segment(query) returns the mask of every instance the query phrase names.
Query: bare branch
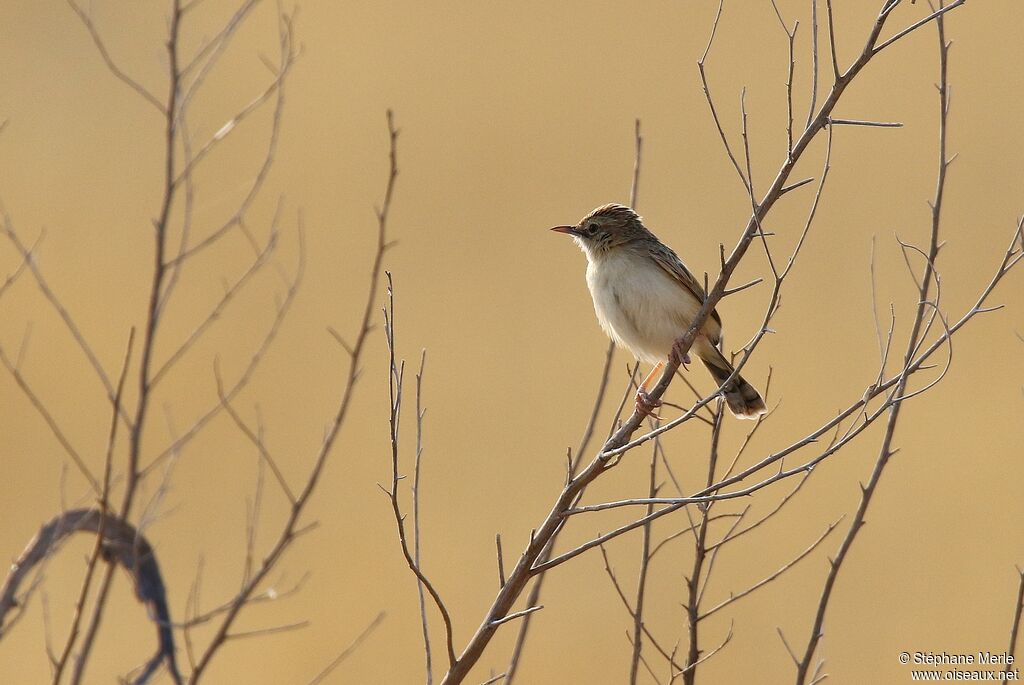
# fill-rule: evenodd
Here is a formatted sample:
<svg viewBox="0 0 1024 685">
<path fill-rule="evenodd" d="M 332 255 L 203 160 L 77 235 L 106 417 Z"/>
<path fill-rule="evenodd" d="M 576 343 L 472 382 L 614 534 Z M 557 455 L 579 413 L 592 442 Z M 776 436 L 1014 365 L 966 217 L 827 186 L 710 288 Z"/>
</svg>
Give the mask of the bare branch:
<svg viewBox="0 0 1024 685">
<path fill-rule="evenodd" d="M 73 0 L 67 0 L 68 4 L 77 15 L 89 33 L 92 40 L 109 71 L 117 78 L 134 90 L 147 102 L 154 107 L 162 114 L 166 114 L 167 109 L 163 103 L 145 87 L 122 71 L 111 57 L 104 41 L 98 32 L 90 16 Z"/>
<path fill-rule="evenodd" d="M 651 524 L 649 523 L 643 527 L 635 606 L 633 614 L 634 622 L 632 640 L 632 653 L 630 675 L 630 685 L 636 685 L 639 670 L 639 665 L 642 654 L 642 643 L 644 632 L 644 607 L 645 593 L 648 571 L 651 555 Z M 652 451 L 649 473 L 649 496 L 654 497 L 657 491 L 658 440 Z M 647 514 L 651 513 L 653 507 L 648 507 Z"/>
<path fill-rule="evenodd" d="M 829 123 L 832 125 L 845 125 L 871 127 L 895 128 L 899 128 L 903 127 L 903 124 L 899 122 L 884 122 L 861 120 L 850 119 L 830 118 Z"/>
<path fill-rule="evenodd" d="M 828 525 L 826 531 L 801 553 L 774 572 L 741 592 L 731 593 L 728 599 L 724 600 L 699 616 L 699 620 L 703 620 L 776 579 L 790 569 L 816 549 L 838 525 L 842 518 Z"/>
<path fill-rule="evenodd" d="M 712 28 L 707 46 L 701 58 L 697 64 L 706 101 L 726 153 L 738 175 L 747 193 L 752 193 L 751 181 L 741 167 L 732 149 L 717 112 L 707 79 L 704 65 L 714 40 L 724 7 L 724 0 L 720 0 L 719 7 Z"/>
<path fill-rule="evenodd" d="M 456 663 L 453 641 L 453 630 L 449 612 L 439 593 L 423 572 L 410 550 L 404 523 L 405 518 L 401 511 L 398 499 L 398 488 L 401 477 L 399 470 L 399 423 L 401 415 L 404 363 L 397 364 L 394 336 L 394 290 L 390 272 L 385 272 L 388 284 L 387 290 L 388 296 L 387 305 L 384 310 L 384 329 L 390 359 L 389 378 L 390 413 L 389 418 L 390 430 L 392 477 L 390 490 L 386 492 L 390 501 L 399 537 L 400 546 L 408 566 L 417 579 L 418 587 L 425 589 L 430 595 L 443 619 L 446 633 L 446 644 L 450 668 Z"/>
<path fill-rule="evenodd" d="M 495 619 L 491 623 L 492 626 L 496 627 L 507 622 L 523 617 L 544 608 L 544 605 L 535 605 L 537 606 L 532 606 L 527 609 L 509 614 L 499 619 Z"/>
<path fill-rule="evenodd" d="M 442 682 L 446 685 L 461 683 L 477 661 L 495 633 L 492 622 L 506 616 L 520 596 L 531 577 L 550 565 L 537 565 L 537 561 L 556 533 L 565 523 L 565 513 L 576 506 L 578 495 L 592 482 L 615 465 L 615 457 L 636 446 L 631 437 L 644 420 L 643 413 L 635 410 L 607 442 L 598 456 L 562 489 L 544 521 L 535 531 L 477 630 Z M 727 289 L 729 280 L 748 249 L 751 241 L 760 234 L 759 228 L 781 194 L 793 169 L 811 142 L 828 125 L 828 120 L 845 91 L 871 60 L 887 15 L 880 14 L 868 34 L 861 53 L 835 83 L 807 127 L 794 143 L 793 153 L 781 166 L 756 207 L 719 275 L 688 330 L 677 342 L 676 350 L 684 354 L 693 343 L 699 331 Z M 779 473 L 741 491 L 716 494 L 711 499 L 739 497 L 778 479 L 805 472 L 859 435 L 870 421 L 861 423 L 845 437 L 796 470 L 783 468 Z M 768 465 L 764 459 L 748 469 L 695 494 L 688 503 L 747 477 Z M 661 378 L 650 394 L 654 399 L 660 399 L 678 370 L 678 363 L 666 364 Z M 925 349 L 903 369 L 898 378 L 905 378 L 913 373 L 934 350 L 934 346 Z M 622 527 L 619 532 L 637 526 L 686 505 L 678 503 L 656 510 L 649 516 Z M 850 412 L 829 423 L 828 432 L 846 417 L 859 410 L 867 400 L 855 402 Z M 1016 255 L 1007 256 L 994 282 L 1000 280 L 1007 266 L 1019 259 Z M 671 422 L 675 426 L 691 417 L 705 404 L 697 403 L 682 419 Z M 811 444 L 817 439 L 812 435 L 800 441 L 796 449 Z M 775 452 L 767 463 L 774 463 L 785 456 Z M 660 428 L 647 434 L 648 438 L 665 430 Z M 958 328 L 955 323 L 948 329 L 951 335 Z M 893 388 L 899 380 L 892 379 L 887 388 Z M 768 331 L 763 326 L 758 339 Z"/>
<path fill-rule="evenodd" d="M 615 342 L 609 341 L 605 356 L 605 360 L 593 406 L 574 458 L 569 466 L 570 475 L 574 475 L 579 467 L 592 439 L 597 420 L 605 397 L 615 350 Z M 505 676 L 507 685 L 513 685 L 532 620 L 532 616 L 527 615 L 520 625 Z M 634 129 L 634 146 L 635 154 L 633 175 L 630 193 L 630 207 L 637 208 L 642 142 L 640 120 L 637 118 Z M 528 595 L 527 604 L 532 607 L 539 604 L 544 582 L 544 575 L 539 573 Z M 542 564 L 551 558 L 560 531 L 556 530 L 547 546 L 543 551 L 538 561 Z M 628 397 L 628 388 L 615 414 L 616 418 L 620 415 Z M 501 569 L 501 586 L 505 585 L 504 569 Z M 614 430 L 613 426 L 609 434 Z"/>
<path fill-rule="evenodd" d="M 606 549 L 601 544 L 600 548 L 604 561 L 604 568 L 616 592 L 627 611 L 630 617 L 635 619 L 636 613 L 625 595 L 611 566 Z M 662 655 L 667 660 L 674 669 L 678 669 L 682 668 L 675 660 L 674 654 L 671 654 L 664 650 L 651 633 L 645 623 L 641 622 L 641 629 L 648 640 Z"/>
<path fill-rule="evenodd" d="M 9 215 L 0 207 L 4 223 L 3 231 L 15 248 L 32 275 L 39 289 L 58 315 L 103 385 L 108 399 L 112 401 L 114 394 L 114 386 L 91 346 L 87 342 L 79 327 L 60 299 L 50 287 L 43 275 L 34 257 L 36 246 L 28 248 L 23 244 L 15 230 Z M 127 426 L 131 426 L 127 412 L 121 411 Z M 36 244 L 43 239 L 42 234 Z"/>
<path fill-rule="evenodd" d="M 61 446 L 86 480 L 95 494 L 100 497 L 102 491 L 101 486 L 78 451 L 71 443 L 62 430 L 59 423 L 53 416 L 36 392 L 28 383 L 19 369 L 8 357 L 4 348 L 0 344 L 0 362 L 10 374 L 25 396 L 37 411 Z"/>
<path fill-rule="evenodd" d="M 277 246 L 277 233 L 272 233 L 264 249 L 260 252 L 242 275 L 226 289 L 220 299 L 207 315 L 157 370 L 153 374 L 150 385 L 155 386 L 180 359 L 192 348 L 207 329 L 222 316 L 224 310 L 228 305 L 252 278 L 264 267 Z"/>
<path fill-rule="evenodd" d="M 793 85 L 795 65 L 795 37 L 800 21 L 795 21 L 792 30 L 788 29 L 775 0 L 771 0 L 772 6 L 779 21 L 780 27 L 787 37 L 789 53 L 789 58 L 787 80 L 787 156 L 791 155 L 793 143 Z"/>
<path fill-rule="evenodd" d="M 637 206 L 641 161 L 642 145 L 641 126 L 641 121 L 638 117 L 635 121 L 635 145 L 634 166 L 629 201 L 629 206 L 634 209 Z"/>
<path fill-rule="evenodd" d="M 54 668 L 52 681 L 53 685 L 59 685 L 64 670 L 67 664 L 78 635 L 85 604 L 99 560 L 104 551 L 104 536 L 108 517 L 110 482 L 114 449 L 119 421 L 121 399 L 130 359 L 135 332 L 134 327 L 130 331 L 121 371 L 112 405 L 112 415 L 107 444 L 102 489 L 99 500 L 100 518 L 99 528 L 96 533 L 96 542 L 87 564 L 86 572 L 75 608 L 71 627 L 62 653 Z"/>
<path fill-rule="evenodd" d="M 415 378 L 416 382 L 416 447 L 414 471 L 414 481 L 412 490 L 413 498 L 413 537 L 414 561 L 417 567 L 421 567 L 420 554 L 420 513 L 419 515 L 421 459 L 423 452 L 423 418 L 426 410 L 422 408 L 422 382 L 425 364 L 426 350 L 421 351 L 420 366 Z M 425 655 L 426 684 L 433 685 L 432 659 L 423 583 L 418 581 L 417 586 Z M 502 576 L 501 563 L 500 536 L 498 539 L 499 571 Z"/>
<path fill-rule="evenodd" d="M 1009 643 L 1007 651 L 1008 655 L 1014 655 L 1016 647 L 1018 634 L 1024 609 L 1024 571 L 1018 568 L 1019 579 L 1013 618 L 1011 624 Z"/>
<path fill-rule="evenodd" d="M 231 403 L 249 383 L 277 336 L 285 319 L 290 311 L 303 280 L 305 272 L 306 252 L 303 228 L 300 226 L 298 233 L 299 243 L 299 254 L 294 278 L 287 286 L 284 296 L 277 306 L 274 318 L 259 344 L 233 384 L 225 389 L 224 398 Z M 192 425 L 156 455 L 141 471 L 141 477 L 145 477 L 180 450 L 200 433 L 224 408 L 223 402 L 218 400 L 194 421 Z"/>
<path fill-rule="evenodd" d="M 368 291 L 364 311 L 353 346 L 345 385 L 335 413 L 302 489 L 298 494 L 283 528 L 271 549 L 232 602 L 204 653 L 198 660 L 190 678 L 190 683 L 194 685 L 198 682 L 213 658 L 227 639 L 229 632 L 241 611 L 251 599 L 260 583 L 264 580 L 296 538 L 304 531 L 298 523 L 309 500 L 316 489 L 325 465 L 347 416 L 359 374 L 362 355 L 370 330 L 383 258 L 387 243 L 387 220 L 396 177 L 398 172 L 396 157 L 397 131 L 394 127 L 390 110 L 387 115 L 390 147 L 388 179 L 382 208 L 378 215 L 377 243 L 370 272 Z M 290 289 L 289 299 L 295 291 Z M 270 336 L 277 327 L 276 322 Z"/>
<path fill-rule="evenodd" d="M 805 129 L 810 126 L 815 117 L 818 88 L 819 60 L 817 10 L 818 0 L 810 0 L 811 7 L 812 67 L 812 78 L 809 107 L 805 125 Z"/>
<path fill-rule="evenodd" d="M 785 194 L 789 192 L 805 185 L 813 182 L 815 178 L 811 177 L 812 178 L 807 178 L 792 184 L 788 185 L 781 189 L 780 194 Z"/>
<path fill-rule="evenodd" d="M 835 81 L 839 80 L 841 76 L 841 72 L 838 64 L 833 17 L 833 13 L 831 0 L 825 0 L 827 16 L 829 38 L 831 59 Z"/>
<path fill-rule="evenodd" d="M 928 331 L 922 332 L 934 267 L 940 244 L 939 236 L 947 167 L 946 140 L 948 107 L 947 84 L 948 45 L 945 40 L 943 16 L 935 13 L 939 45 L 940 96 L 939 115 L 939 161 L 935 197 L 932 207 L 930 246 L 926 259 L 925 271 L 919 285 L 919 303 L 907 344 L 903 371 L 890 397 L 899 398 L 905 394 L 909 378 L 908 369 L 920 347 L 920 340 Z M 805 683 L 821 637 L 825 613 L 840 570 L 858 534 L 865 523 L 865 516 L 878 483 L 893 453 L 892 442 L 904 402 L 898 399 L 887 406 L 888 418 L 875 466 L 866 485 L 862 485 L 860 502 L 847 533 L 835 557 L 831 562 L 818 605 L 806 649 L 797 669 L 796 685 Z M 947 325 L 944 337 L 948 340 L 952 333 Z M 817 679 L 811 674 L 811 682 Z"/>
<path fill-rule="evenodd" d="M 680 676 L 684 676 L 688 673 L 693 672 L 696 667 L 710 659 L 723 649 L 731 640 L 733 636 L 733 626 L 730 622 L 730 627 L 726 636 L 720 644 L 707 652 L 699 659 L 678 673 L 672 675 L 671 682 Z"/>
<path fill-rule="evenodd" d="M 312 679 L 306 685 L 318 685 L 324 681 L 339 665 L 345 661 L 380 624 L 386 616 L 385 612 L 380 612 L 373 620 L 334 660 Z"/>
<path fill-rule="evenodd" d="M 222 406 L 235 424 L 243 434 L 257 449 L 263 461 L 269 466 L 284 494 L 293 506 L 296 502 L 296 498 L 279 467 L 276 460 L 270 453 L 261 437 L 250 428 L 232 406 L 224 390 L 224 386 L 219 366 L 219 362 L 215 362 L 214 372 L 217 388 L 217 394 Z"/>
<path fill-rule="evenodd" d="M 894 35 L 892 37 L 873 48 L 873 54 L 876 54 L 897 41 L 919 28 L 932 21 L 937 19 L 946 13 L 964 4 L 965 0 L 955 0 L 947 6 L 942 6 L 937 10 Z"/>
</svg>

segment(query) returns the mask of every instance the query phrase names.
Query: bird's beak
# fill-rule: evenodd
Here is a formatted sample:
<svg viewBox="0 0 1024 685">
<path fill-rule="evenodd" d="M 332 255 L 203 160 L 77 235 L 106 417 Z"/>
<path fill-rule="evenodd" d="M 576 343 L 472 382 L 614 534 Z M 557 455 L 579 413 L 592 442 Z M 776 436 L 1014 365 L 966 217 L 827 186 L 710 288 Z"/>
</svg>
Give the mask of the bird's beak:
<svg viewBox="0 0 1024 685">
<path fill-rule="evenodd" d="M 577 230 L 576 226 L 568 225 L 562 225 L 560 226 L 555 226 L 549 230 L 570 235 L 577 235 Z"/>
</svg>

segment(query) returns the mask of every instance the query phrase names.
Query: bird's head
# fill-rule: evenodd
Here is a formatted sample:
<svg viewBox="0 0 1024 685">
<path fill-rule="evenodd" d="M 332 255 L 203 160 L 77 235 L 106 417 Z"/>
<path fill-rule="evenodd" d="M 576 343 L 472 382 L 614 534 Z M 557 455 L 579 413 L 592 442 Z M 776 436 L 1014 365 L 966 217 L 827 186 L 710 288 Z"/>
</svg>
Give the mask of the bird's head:
<svg viewBox="0 0 1024 685">
<path fill-rule="evenodd" d="M 577 225 L 554 226 L 551 230 L 572 236 L 589 257 L 598 257 L 617 247 L 649 235 L 640 218 L 632 208 L 617 204 L 608 204 L 595 209 L 582 219 Z"/>
</svg>

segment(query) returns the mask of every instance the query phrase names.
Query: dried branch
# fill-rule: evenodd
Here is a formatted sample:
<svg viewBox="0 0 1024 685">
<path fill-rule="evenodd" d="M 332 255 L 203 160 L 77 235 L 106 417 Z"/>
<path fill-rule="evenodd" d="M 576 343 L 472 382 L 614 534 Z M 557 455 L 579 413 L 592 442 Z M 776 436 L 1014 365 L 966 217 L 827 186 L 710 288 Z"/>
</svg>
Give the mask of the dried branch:
<svg viewBox="0 0 1024 685">
<path fill-rule="evenodd" d="M 416 375 L 416 449 L 414 471 L 414 479 L 412 491 L 413 497 L 413 537 L 414 561 L 417 567 L 421 568 L 420 551 L 420 513 L 419 515 L 421 459 L 423 452 L 423 418 L 426 410 L 422 406 L 422 382 L 425 364 L 426 350 L 421 353 L 420 367 Z M 423 583 L 418 581 L 417 587 L 425 656 L 426 684 L 433 685 L 433 674 L 430 642 Z M 496 540 L 498 547 L 499 575 L 503 578 L 504 573 L 501 556 L 500 537 Z"/>
<path fill-rule="evenodd" d="M 128 460 L 125 489 L 120 509 L 122 517 L 130 516 L 139 481 L 142 441 L 151 398 L 153 353 L 160 321 L 160 300 L 166 274 L 165 253 L 172 209 L 176 200 L 177 191 L 174 181 L 177 171 L 178 124 L 180 91 L 179 46 L 181 18 L 180 0 L 172 0 L 167 46 L 168 57 L 168 93 L 165 107 L 164 168 L 163 191 L 157 217 L 154 221 L 154 265 L 141 344 L 138 384 L 139 388 L 129 437 Z M 101 614 L 97 613 L 93 620 L 98 624 Z"/>
<path fill-rule="evenodd" d="M 288 16 L 284 18 L 284 29 L 281 33 L 282 44 L 281 55 L 281 64 L 275 68 L 273 79 L 264 89 L 217 130 L 210 139 L 199 148 L 181 171 L 174 183 L 179 184 L 201 164 L 204 159 L 247 118 L 262 107 L 276 92 L 279 96 L 279 100 L 283 99 L 282 90 L 291 69 L 296 63 L 298 55 L 293 43 L 292 36 L 293 17 Z M 183 111 L 203 81 L 202 77 L 198 77 L 184 96 L 182 105 Z M 250 0 L 242 8 L 255 6 L 256 2 Z M 212 67 L 216 62 L 215 58 L 207 63 Z M 236 15 L 239 23 L 245 17 Z M 226 41 L 222 43 L 226 48 Z"/>
<path fill-rule="evenodd" d="M 239 228 L 246 234 L 245 220 L 249 210 L 259 195 L 273 165 L 279 140 L 285 102 L 285 79 L 297 58 L 293 36 L 293 16 L 282 15 L 280 19 L 279 37 L 280 47 L 280 65 L 274 69 L 275 78 L 264 94 L 257 98 L 256 107 L 272 94 L 277 94 L 265 152 L 261 163 L 248 187 L 246 194 L 236 208 L 231 216 L 205 237 L 193 245 L 188 245 L 184 235 L 177 254 L 167 261 L 167 266 L 176 269 L 183 263 L 215 244 L 233 229 Z M 183 178 L 187 184 L 195 167 L 195 163 L 175 181 L 177 186 Z M 225 129 L 221 128 L 222 137 L 235 127 L 233 123 Z M 231 121 L 237 124 L 240 112 Z"/>
<path fill-rule="evenodd" d="M 392 477 L 390 490 L 386 492 L 390 502 L 398 533 L 400 545 L 408 567 L 416 577 L 418 588 L 423 588 L 428 592 L 442 617 L 446 633 L 446 644 L 450 666 L 455 663 L 452 622 L 446 605 L 436 589 L 423 572 L 410 550 L 404 523 L 405 519 L 398 502 L 398 490 L 399 482 L 402 478 L 399 469 L 399 425 L 401 413 L 404 369 L 404 362 L 397 363 L 394 336 L 394 290 L 390 272 L 385 272 L 388 282 L 387 295 L 387 305 L 384 311 L 384 321 L 385 335 L 390 359 L 389 376 L 390 409 L 389 422 L 390 428 Z M 501 622 L 508 617 L 501 617 L 493 620 Z"/>
<path fill-rule="evenodd" d="M 745 190 L 748 194 L 752 193 L 751 181 L 744 173 L 732 149 L 717 112 L 710 90 L 705 71 L 705 62 L 714 41 L 724 8 L 724 0 L 720 0 L 719 5 L 706 48 L 702 56 L 697 63 L 704 93 L 714 122 L 725 151 L 734 168 L 739 176 Z"/>
<path fill-rule="evenodd" d="M 699 632 L 700 606 L 707 553 L 707 536 L 709 527 L 711 507 L 709 503 L 700 508 L 700 520 L 694 543 L 694 551 L 692 569 L 685 578 L 686 596 L 684 607 L 686 614 L 688 647 L 685 665 L 682 673 L 684 685 L 693 685 L 696 681 L 696 669 L 701 657 L 699 645 Z M 709 446 L 706 484 L 711 485 L 716 479 L 723 413 L 723 405 L 721 401 L 716 403 L 714 421 Z M 647 517 L 651 517 L 653 505 L 647 508 Z M 742 519 L 738 518 L 733 523 L 734 528 Z M 710 576 L 710 567 L 706 571 Z"/>
<path fill-rule="evenodd" d="M 818 31 L 817 12 L 818 0 L 810 0 L 811 8 L 811 28 L 812 46 L 811 50 L 812 70 L 812 79 L 810 93 L 810 100 L 808 112 L 806 119 L 805 128 L 809 127 L 813 121 L 816 109 L 818 90 L 819 59 L 818 40 Z"/>
<path fill-rule="evenodd" d="M 317 685 L 322 682 L 361 645 L 364 640 L 377 628 L 386 616 L 385 612 L 380 612 L 373 620 L 334 660 L 312 679 L 306 685 Z"/>
<path fill-rule="evenodd" d="M 570 464 L 570 475 L 574 475 L 579 467 L 592 439 L 597 419 L 604 402 L 615 351 L 615 343 L 610 341 L 606 350 L 605 359 L 591 413 L 579 443 L 575 457 Z M 506 685 L 513 685 L 532 620 L 532 615 L 527 615 L 523 620 L 520 626 L 505 675 Z M 629 202 L 629 206 L 635 208 L 637 204 L 641 165 L 642 141 L 640 120 L 636 118 L 634 130 L 634 163 Z M 545 578 L 541 571 L 537 576 L 528 596 L 527 605 L 534 606 L 539 604 Z M 554 532 L 548 545 L 542 552 L 537 562 L 543 563 L 551 559 L 561 529 Z M 616 413 L 617 418 L 620 414 L 627 399 L 628 389 Z M 503 567 L 501 573 L 501 586 L 505 585 L 506 580 Z"/>
<path fill-rule="evenodd" d="M 965 0 L 955 0 L 949 4 L 940 8 L 906 28 L 902 30 L 873 48 L 873 55 L 901 39 L 910 33 L 932 21 L 937 19 L 946 13 L 964 4 Z M 899 2 L 892 2 L 889 10 L 893 9 Z"/>
<path fill-rule="evenodd" d="M 545 607 L 542 605 L 536 605 L 521 611 L 512 613 L 493 621 L 492 624 L 496 627 L 510 621 L 521 618 L 540 610 Z"/>
<path fill-rule="evenodd" d="M 141 471 L 141 477 L 145 478 L 168 459 L 178 453 L 206 427 L 224 408 L 224 401 L 232 402 L 249 383 L 278 334 L 285 319 L 290 311 L 305 276 L 306 253 L 304 231 L 300 221 L 298 233 L 299 252 L 294 277 L 288 284 L 284 296 L 277 305 L 274 318 L 256 349 L 234 383 L 224 389 L 223 395 L 195 420 L 190 427 L 179 436 L 172 439 L 170 443 L 154 457 Z"/>
<path fill-rule="evenodd" d="M 377 214 L 377 242 L 369 277 L 368 291 L 363 314 L 351 352 L 344 388 L 335 414 L 329 426 L 302 488 L 297 495 L 284 525 L 273 546 L 231 603 L 207 648 L 199 658 L 189 680 L 192 685 L 198 682 L 213 658 L 229 637 L 229 632 L 241 611 L 251 600 L 257 589 L 293 542 L 306 528 L 299 525 L 300 519 L 319 482 L 350 408 L 357 380 L 360 376 L 362 356 L 366 341 L 372 328 L 371 321 L 376 302 L 377 291 L 384 254 L 388 245 L 387 236 L 387 221 L 398 170 L 396 155 L 397 131 L 394 127 L 392 115 L 388 110 L 387 117 L 390 144 L 388 177 L 383 203 Z M 276 322 L 270 337 L 278 326 Z"/>
<path fill-rule="evenodd" d="M 804 551 L 772 573 L 744 590 L 736 593 L 730 593 L 730 597 L 699 615 L 698 620 L 703 620 L 740 599 L 748 595 L 779 577 L 792 568 L 817 548 L 838 525 L 842 518 L 828 525 L 826 531 L 807 547 Z"/>
<path fill-rule="evenodd" d="M 907 344 L 903 368 L 909 367 L 927 330 L 922 331 L 933 279 L 935 261 L 940 245 L 939 238 L 942 209 L 948 163 L 946 149 L 948 106 L 948 45 L 945 40 L 944 19 L 941 13 L 935 13 L 939 45 L 939 159 L 935 197 L 932 207 L 930 246 L 923 275 L 919 283 L 919 303 Z M 830 566 L 817 608 L 814 621 L 805 651 L 797 669 L 796 683 L 802 685 L 808 681 L 808 675 L 821 637 L 825 613 L 840 570 L 858 534 L 865 523 L 865 516 L 879 481 L 894 452 L 892 444 L 903 404 L 901 399 L 888 406 L 888 417 L 877 460 L 867 484 L 861 486 L 861 499 L 848 531 L 834 559 L 830 559 Z M 910 375 L 904 372 L 892 393 L 891 398 L 904 398 Z M 944 338 L 949 339 L 950 333 L 947 326 Z"/>
<path fill-rule="evenodd" d="M 222 406 L 236 426 L 257 449 L 261 458 L 261 463 L 265 463 L 269 466 L 283 493 L 293 506 L 296 502 L 296 497 L 289 486 L 276 460 L 270 453 L 260 435 L 256 434 L 245 422 L 232 405 L 224 389 L 219 363 L 215 362 L 214 368 L 217 390 L 217 394 Z"/>
<path fill-rule="evenodd" d="M 789 52 L 789 59 L 787 81 L 787 156 L 791 155 L 793 143 L 793 87 L 795 64 L 795 37 L 800 21 L 795 21 L 792 30 L 788 28 L 775 1 L 771 0 L 772 6 L 779 21 L 782 31 L 786 34 Z"/>
<path fill-rule="evenodd" d="M 1011 656 L 1015 654 L 1018 634 L 1024 609 L 1024 570 L 1017 568 L 1019 579 L 1013 618 L 1011 624 L 1009 643 L 1007 653 Z"/>
<path fill-rule="evenodd" d="M 96 495 L 100 496 L 102 492 L 99 482 L 88 466 L 78 450 L 71 444 L 70 439 L 66 436 L 59 423 L 21 372 L 16 363 L 9 358 L 3 346 L 0 344 L 0 362 L 11 376 L 22 392 L 43 419 L 50 431 L 78 469 Z"/>
<path fill-rule="evenodd" d="M 616 592 L 623 604 L 629 616 L 635 620 L 636 613 L 625 594 L 611 565 L 606 549 L 602 545 L 599 546 L 604 562 L 604 568 Z M 674 653 L 667 652 L 658 642 L 645 624 L 641 619 L 640 625 L 643 633 L 651 644 L 669 663 L 675 669 L 683 668 L 676 662 Z"/>
<path fill-rule="evenodd" d="M 220 319 L 225 309 L 237 295 L 268 262 L 276 248 L 277 242 L 277 232 L 271 234 L 265 246 L 236 281 L 227 287 L 217 303 L 167 359 L 152 375 L 151 386 L 155 386 L 188 351 L 194 347 L 197 342 L 211 325 Z"/>
<path fill-rule="evenodd" d="M 34 257 L 36 245 L 31 248 L 27 247 L 21 240 L 15 229 L 11 218 L 0 204 L 0 213 L 3 219 L 3 232 L 15 248 L 32 275 L 40 291 L 60 318 L 104 387 L 108 400 L 112 401 L 115 389 L 108 375 L 76 322 L 55 292 L 51 289 Z M 131 425 L 127 412 L 122 409 L 122 417 L 127 426 Z M 41 234 L 36 244 L 43 239 Z"/>
<path fill-rule="evenodd" d="M 642 154 L 642 147 L 643 139 L 641 133 L 641 121 L 638 117 L 635 121 L 634 137 L 635 141 L 634 160 L 634 166 L 631 186 L 629 200 L 629 207 L 636 208 L 638 201 L 638 194 Z"/>
<path fill-rule="evenodd" d="M 850 119 L 830 118 L 830 125 L 845 125 L 871 127 L 898 128 L 903 127 L 903 124 L 899 122 L 882 122 Z"/>
<path fill-rule="evenodd" d="M 831 0 L 825 0 L 828 28 L 830 51 L 834 77 L 837 82 L 841 76 L 838 64 L 832 6 Z"/>
<path fill-rule="evenodd" d="M 104 551 L 106 523 L 110 515 L 108 502 L 114 449 L 119 421 L 121 399 L 130 359 L 135 332 L 134 327 L 130 331 L 123 363 L 112 405 L 112 416 L 108 437 L 101 495 L 99 501 L 100 522 L 96 537 L 96 543 L 87 563 L 86 572 L 75 608 L 70 631 L 61 655 L 54 668 L 52 681 L 53 685 L 59 685 L 63 672 L 66 667 L 79 632 L 79 628 L 94 574 L 99 560 Z"/>
<path fill-rule="evenodd" d="M 737 539 L 746 534 L 756 529 L 778 514 L 781 510 L 802 488 L 812 473 L 808 472 L 797 482 L 797 485 L 778 502 L 775 507 L 759 519 L 744 528 L 725 536 L 722 540 L 709 546 L 708 550 L 713 551 L 722 546 Z"/>
<path fill-rule="evenodd" d="M 698 660 L 681 671 L 672 675 L 670 683 L 680 676 L 684 676 L 688 673 L 692 672 L 696 667 L 713 657 L 725 647 L 731 640 L 733 636 L 733 627 L 730 622 L 730 627 L 726 636 L 720 644 L 706 653 Z"/>
<path fill-rule="evenodd" d="M 77 15 L 89 33 L 96 48 L 108 69 L 113 75 L 134 90 L 147 102 L 154 107 L 162 114 L 166 114 L 167 108 L 163 102 L 137 81 L 122 71 L 111 56 L 104 41 L 98 32 L 88 13 L 80 7 L 72 0 L 67 0 L 68 4 Z"/>
<path fill-rule="evenodd" d="M 635 606 L 633 613 L 634 623 L 632 641 L 632 653 L 630 675 L 630 685 L 636 685 L 642 653 L 642 643 L 644 632 L 644 602 L 648 570 L 651 557 L 651 524 L 649 523 L 643 527 Z M 652 452 L 649 474 L 649 496 L 654 497 L 657 493 L 658 440 Z M 648 508 L 649 515 L 653 508 Z"/>
<path fill-rule="evenodd" d="M 492 621 L 507 614 L 532 575 L 541 569 L 550 568 L 550 563 L 535 567 L 536 562 L 554 533 L 564 525 L 565 512 L 573 508 L 578 494 L 612 466 L 615 454 L 621 454 L 630 437 L 639 427 L 643 418 L 640 411 L 635 411 L 607 442 L 599 455 L 568 484 L 562 490 L 544 521 L 536 532 L 492 604 L 480 626 L 442 682 L 446 685 L 462 682 L 496 632 Z M 886 3 L 871 29 L 860 54 L 847 70 L 840 75 L 809 125 L 794 143 L 792 156 L 783 163 L 744 230 L 690 327 L 677 343 L 680 352 L 687 352 L 700 329 L 726 290 L 729 280 L 756 234 L 758 227 L 780 196 L 795 165 L 811 142 L 824 127 L 846 89 L 876 54 L 875 47 L 888 15 Z M 677 371 L 678 364 L 670 361 L 650 395 L 659 400 Z M 676 504 L 655 511 L 650 515 L 619 529 L 618 534 L 686 505 Z M 756 465 L 744 471 L 748 474 L 764 467 Z M 935 351 L 930 348 L 922 352 L 922 356 Z M 739 496 L 732 492 L 717 497 Z M 802 444 L 809 444 L 814 438 L 810 437 Z M 950 329 L 950 334 L 957 329 L 955 323 Z M 1008 263 L 1004 257 L 1003 274 Z M 907 376 L 908 368 L 900 376 Z M 924 360 L 920 357 L 911 364 Z"/>
</svg>

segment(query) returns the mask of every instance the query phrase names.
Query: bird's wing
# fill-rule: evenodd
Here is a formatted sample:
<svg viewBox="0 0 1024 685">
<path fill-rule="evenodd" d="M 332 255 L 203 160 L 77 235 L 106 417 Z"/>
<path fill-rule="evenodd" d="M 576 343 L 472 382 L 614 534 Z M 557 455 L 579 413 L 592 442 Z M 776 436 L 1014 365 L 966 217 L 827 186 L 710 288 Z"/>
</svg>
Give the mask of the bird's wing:
<svg viewBox="0 0 1024 685">
<path fill-rule="evenodd" d="M 660 245 L 652 251 L 653 260 L 701 303 L 706 297 L 704 289 L 675 253 L 670 248 Z M 721 328 L 722 322 L 717 311 L 713 310 L 710 316 Z"/>
</svg>

